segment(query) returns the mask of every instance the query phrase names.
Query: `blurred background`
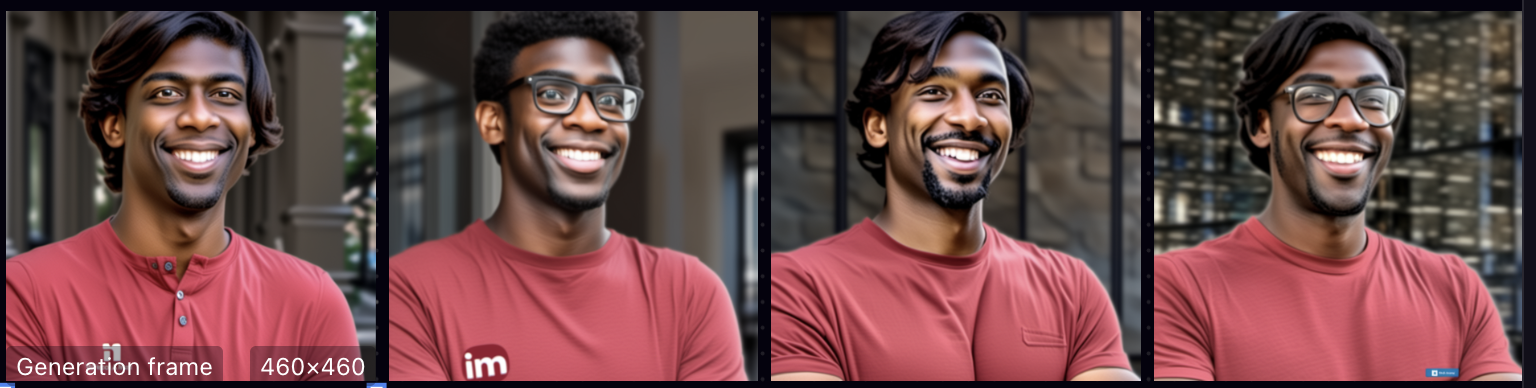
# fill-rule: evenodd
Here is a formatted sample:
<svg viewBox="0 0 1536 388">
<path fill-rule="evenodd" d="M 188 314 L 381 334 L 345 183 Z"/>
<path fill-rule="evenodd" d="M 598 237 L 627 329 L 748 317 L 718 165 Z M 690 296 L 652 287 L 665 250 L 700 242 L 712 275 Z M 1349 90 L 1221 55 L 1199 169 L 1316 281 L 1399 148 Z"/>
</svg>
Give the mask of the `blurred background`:
<svg viewBox="0 0 1536 388">
<path fill-rule="evenodd" d="M 1395 130 L 1396 141 L 1389 166 L 1367 205 L 1366 225 L 1384 234 L 1436 252 L 1457 254 L 1480 273 L 1498 308 L 1516 361 L 1523 363 L 1521 225 L 1521 73 L 1521 12 L 1381 12 L 1360 12 L 1400 49 L 1406 60 L 1408 105 Z M 1241 54 L 1260 33 L 1288 12 L 1155 12 L 1154 17 L 1154 226 L 1154 253 L 1192 247 L 1223 234 L 1265 209 L 1271 189 L 1270 177 L 1251 165 L 1239 140 L 1231 93 L 1242 77 Z"/>
<path fill-rule="evenodd" d="M 665 247 L 696 256 L 719 275 L 731 294 L 739 317 L 748 379 L 757 380 L 757 240 L 751 224 L 757 222 L 757 143 L 756 52 L 750 44 L 757 39 L 755 12 L 640 12 L 639 31 L 646 45 L 638 54 L 645 98 L 637 120 L 629 124 L 631 133 L 623 172 L 613 187 L 606 206 L 607 226 L 652 246 Z M 487 27 L 507 12 L 391 12 L 390 16 L 388 172 L 389 209 L 388 254 L 394 255 L 414 245 L 453 234 L 495 210 L 501 183 L 498 167 L 475 126 L 471 62 Z"/>
<path fill-rule="evenodd" d="M 375 136 L 375 15 L 372 11 L 322 12 L 293 11 L 233 12 L 228 13 L 245 24 L 261 44 L 284 128 L 284 145 L 261 157 L 227 194 L 225 225 L 256 243 L 302 258 L 328 271 L 346 296 L 352 309 L 363 354 L 372 354 L 376 344 L 374 175 Z M 125 12 L 6 12 L 6 165 L 6 258 L 74 235 L 109 218 L 118 208 L 120 196 L 105 188 L 101 156 L 89 139 L 79 115 L 79 97 L 92 52 L 107 28 Z M 365 357 L 369 380 L 374 379 L 373 357 Z"/>
<path fill-rule="evenodd" d="M 1092 269 L 1116 303 L 1125 349 L 1136 373 L 1140 374 L 1141 335 L 1140 280 L 1141 276 L 1140 177 L 1140 158 L 1141 12 L 1097 12 L 1061 13 L 994 11 L 1007 27 L 1003 48 L 1023 58 L 1036 94 L 1031 124 L 1025 129 L 1026 145 L 1013 154 L 984 201 L 984 221 L 1009 236 L 1078 257 Z M 771 153 L 774 166 L 771 175 L 771 252 L 790 251 L 843 231 L 850 225 L 879 214 L 886 192 L 857 162 L 863 135 L 848 125 L 842 109 L 856 83 L 876 34 L 888 22 L 907 11 L 878 12 L 774 13 L 771 22 Z M 1117 96 L 1121 103 L 1117 112 L 1112 103 Z M 1111 208 L 1118 201 L 1119 213 Z M 1111 235 L 1118 228 L 1119 240 Z"/>
</svg>

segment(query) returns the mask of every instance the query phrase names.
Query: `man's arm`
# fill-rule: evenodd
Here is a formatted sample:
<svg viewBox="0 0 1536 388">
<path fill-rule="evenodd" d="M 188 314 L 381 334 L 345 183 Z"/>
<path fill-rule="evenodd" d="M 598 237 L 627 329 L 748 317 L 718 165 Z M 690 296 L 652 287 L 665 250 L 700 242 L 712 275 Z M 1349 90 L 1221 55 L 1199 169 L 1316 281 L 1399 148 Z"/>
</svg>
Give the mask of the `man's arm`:
<svg viewBox="0 0 1536 388">
<path fill-rule="evenodd" d="M 1523 381 L 1523 375 L 1514 373 L 1491 373 L 1476 377 L 1471 381 Z"/>
<path fill-rule="evenodd" d="M 791 372 L 773 375 L 771 378 L 772 381 L 843 381 L 842 379 L 828 374 L 812 372 Z"/>
<path fill-rule="evenodd" d="M 435 344 L 431 338 L 430 331 L 432 326 L 424 313 L 424 308 L 414 290 L 400 273 L 396 272 L 395 267 L 390 267 L 387 278 L 389 311 L 388 322 L 388 379 L 393 380 L 440 381 L 450 380 L 448 371 L 444 370 L 436 357 Z"/>
<path fill-rule="evenodd" d="M 22 358 L 28 358 L 30 363 L 47 362 L 52 361 L 46 350 L 47 345 L 42 327 L 37 319 L 32 300 L 32 283 L 28 272 L 21 262 L 7 260 L 6 265 L 6 353 L 6 381 L 43 380 L 58 380 L 56 376 L 33 374 L 23 377 L 17 367 Z"/>
<path fill-rule="evenodd" d="M 686 324 L 683 353 L 679 367 L 678 380 L 746 381 L 740 331 L 733 304 L 723 283 L 714 272 L 693 256 L 687 256 L 685 275 L 686 299 L 685 310 L 690 318 Z"/>
<path fill-rule="evenodd" d="M 314 267 L 317 285 L 310 311 L 307 315 L 312 319 L 306 324 L 304 350 L 310 353 L 306 355 L 312 360 L 339 359 L 349 359 L 361 356 L 354 317 L 343 293 L 326 272 L 318 267 Z M 363 375 L 348 375 L 319 373 L 302 375 L 307 380 L 352 381 L 363 381 Z"/>
<path fill-rule="evenodd" d="M 1154 258 L 1153 280 L 1154 296 L 1153 302 L 1154 314 L 1154 362 L 1153 367 L 1154 381 L 1192 381 L 1213 380 L 1215 372 L 1210 353 L 1202 316 L 1196 312 L 1201 310 L 1193 305 L 1201 302 L 1198 296 L 1188 295 L 1196 292 L 1188 289 L 1189 285 L 1183 281 L 1188 269 L 1175 263 L 1172 257 L 1165 255 Z"/>
<path fill-rule="evenodd" d="M 1090 369 L 1070 379 L 1070 381 L 1139 381 L 1139 377 L 1130 370 L 1112 367 L 1102 367 Z"/>
</svg>

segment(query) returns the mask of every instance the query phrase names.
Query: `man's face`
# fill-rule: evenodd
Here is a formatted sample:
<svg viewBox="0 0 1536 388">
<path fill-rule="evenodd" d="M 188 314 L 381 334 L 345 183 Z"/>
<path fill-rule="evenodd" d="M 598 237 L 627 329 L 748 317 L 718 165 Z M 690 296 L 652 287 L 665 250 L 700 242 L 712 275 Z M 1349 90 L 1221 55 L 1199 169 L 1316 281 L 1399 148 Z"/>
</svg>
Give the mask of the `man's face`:
<svg viewBox="0 0 1536 388">
<path fill-rule="evenodd" d="M 992 42 L 975 32 L 959 32 L 946 41 L 934 62 L 935 75 L 919 83 L 904 83 L 892 97 L 892 105 L 888 120 L 889 151 L 887 164 L 897 181 L 912 182 L 919 178 L 932 199 L 945 208 L 968 209 L 985 197 L 990 183 L 1002 169 L 1012 137 L 1009 88 L 1001 52 Z"/>
<path fill-rule="evenodd" d="M 1340 97 L 1333 112 L 1317 124 L 1302 123 L 1293 112 L 1288 94 L 1272 100 L 1267 123 L 1275 137 L 1270 145 L 1273 173 L 1294 198 L 1308 198 L 1302 205 L 1312 212 L 1334 216 L 1348 216 L 1358 214 L 1363 210 L 1371 190 L 1387 164 L 1393 144 L 1393 127 L 1370 127 L 1353 104 L 1352 97 Z M 1303 65 L 1283 83 L 1280 90 L 1297 83 L 1319 83 L 1342 89 L 1387 84 L 1387 71 L 1372 49 L 1363 43 L 1351 40 L 1334 40 L 1314 46 L 1309 52 Z"/>
<path fill-rule="evenodd" d="M 123 127 L 125 188 L 139 185 L 144 193 L 164 193 L 168 203 L 185 210 L 202 210 L 212 208 L 220 202 L 227 188 L 235 184 L 243 171 L 253 138 L 245 76 L 244 57 L 239 50 L 214 39 L 191 37 L 175 41 L 142 76 L 131 84 L 125 96 L 125 113 L 120 123 Z"/>
<path fill-rule="evenodd" d="M 535 106 L 529 84 L 508 91 L 510 110 L 508 136 L 502 144 L 503 160 L 511 166 L 513 178 L 520 184 L 547 191 L 556 205 L 571 211 L 585 211 L 602 206 L 622 167 L 629 133 L 627 123 L 609 122 L 600 117 L 589 94 L 580 93 L 576 109 L 568 115 L 546 114 Z M 513 62 L 513 81 L 536 75 L 563 77 L 585 85 L 608 84 L 623 84 L 622 71 L 615 55 L 606 45 L 591 39 L 570 37 L 548 40 L 524 47 Z"/>
</svg>

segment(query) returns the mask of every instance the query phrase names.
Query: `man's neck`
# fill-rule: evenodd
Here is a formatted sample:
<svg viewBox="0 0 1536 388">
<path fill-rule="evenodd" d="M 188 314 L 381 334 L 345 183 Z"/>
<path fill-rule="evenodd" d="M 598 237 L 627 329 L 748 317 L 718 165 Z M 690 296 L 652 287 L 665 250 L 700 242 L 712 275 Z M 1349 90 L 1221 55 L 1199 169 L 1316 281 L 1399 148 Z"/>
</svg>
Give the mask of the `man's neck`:
<svg viewBox="0 0 1536 388">
<path fill-rule="evenodd" d="M 486 221 L 487 227 L 507 243 L 524 250 L 541 255 L 558 257 L 576 255 L 593 252 L 601 248 L 608 240 L 609 233 L 605 226 L 605 205 L 588 211 L 572 212 L 550 203 L 546 199 L 509 185 L 504 185 L 501 198 L 497 208 Z"/>
<path fill-rule="evenodd" d="M 135 199 L 139 196 L 123 195 L 123 203 L 118 212 L 110 221 L 117 238 L 131 251 L 140 255 L 153 257 L 176 256 L 175 274 L 179 279 L 183 276 L 194 254 L 212 258 L 219 255 L 227 248 L 232 237 L 224 229 L 224 201 L 220 200 L 213 208 L 201 211 L 165 210 L 162 206 Z"/>
<path fill-rule="evenodd" d="M 1331 216 L 1316 213 L 1298 206 L 1278 206 L 1276 201 L 1285 200 L 1274 197 L 1282 195 L 1277 189 L 1268 206 L 1257 218 L 1266 229 L 1277 238 L 1288 245 L 1302 251 L 1318 256 L 1337 259 L 1351 258 L 1360 254 L 1365 250 L 1367 242 L 1363 213 L 1350 216 Z"/>
<path fill-rule="evenodd" d="M 931 253 L 954 256 L 963 256 L 973 254 L 980 250 L 986 237 L 982 219 L 983 201 L 979 201 L 969 209 L 951 209 L 940 206 L 924 193 L 921 197 L 909 194 L 893 187 L 888 190 L 885 206 L 873 221 L 896 241 L 910 248 Z M 893 186 L 895 180 L 887 179 Z"/>
</svg>

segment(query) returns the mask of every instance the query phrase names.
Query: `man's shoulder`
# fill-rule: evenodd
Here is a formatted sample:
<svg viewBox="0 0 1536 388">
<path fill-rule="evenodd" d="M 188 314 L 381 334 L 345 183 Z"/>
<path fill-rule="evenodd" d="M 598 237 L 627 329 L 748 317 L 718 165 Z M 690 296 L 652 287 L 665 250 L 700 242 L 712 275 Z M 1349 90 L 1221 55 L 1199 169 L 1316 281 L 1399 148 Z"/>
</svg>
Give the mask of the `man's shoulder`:
<svg viewBox="0 0 1536 388">
<path fill-rule="evenodd" d="M 792 264 L 801 265 L 845 257 L 855 257 L 870 254 L 872 249 L 880 249 L 878 244 L 861 240 L 864 236 L 855 229 L 860 226 L 856 225 L 854 227 L 839 233 L 823 238 L 812 243 L 786 252 L 773 253 L 770 257 L 770 265 L 777 269 L 781 264 Z"/>
<path fill-rule="evenodd" d="M 410 247 L 398 254 L 392 256 L 387 259 L 390 272 L 397 272 L 407 270 L 411 272 L 430 271 L 436 268 L 442 268 L 446 259 L 470 257 L 475 244 L 470 239 L 466 230 L 439 239 L 427 241 Z"/>
<path fill-rule="evenodd" d="M 109 267 L 113 260 L 124 260 L 111 249 L 105 249 L 100 231 L 92 227 L 66 239 L 33 248 L 6 261 L 7 282 L 29 281 L 39 283 L 52 281 L 69 282 L 75 279 L 94 282 L 96 275 L 86 276 Z"/>
<path fill-rule="evenodd" d="M 1454 253 L 1437 253 L 1407 242 L 1373 231 L 1371 236 L 1378 236 L 1381 244 L 1379 254 L 1380 258 L 1388 261 L 1387 266 L 1417 272 L 1414 276 L 1439 274 L 1445 276 L 1429 276 L 1427 279 L 1455 282 L 1458 277 L 1453 275 L 1458 275 L 1465 271 L 1473 271 L 1463 259 Z"/>
<path fill-rule="evenodd" d="M 248 239 L 236 233 L 231 234 L 241 240 L 242 254 L 246 256 L 249 262 L 259 266 L 261 272 L 268 281 L 297 282 L 313 285 L 322 284 L 334 284 L 328 272 L 316 264 L 288 253 L 271 248 Z"/>
</svg>

